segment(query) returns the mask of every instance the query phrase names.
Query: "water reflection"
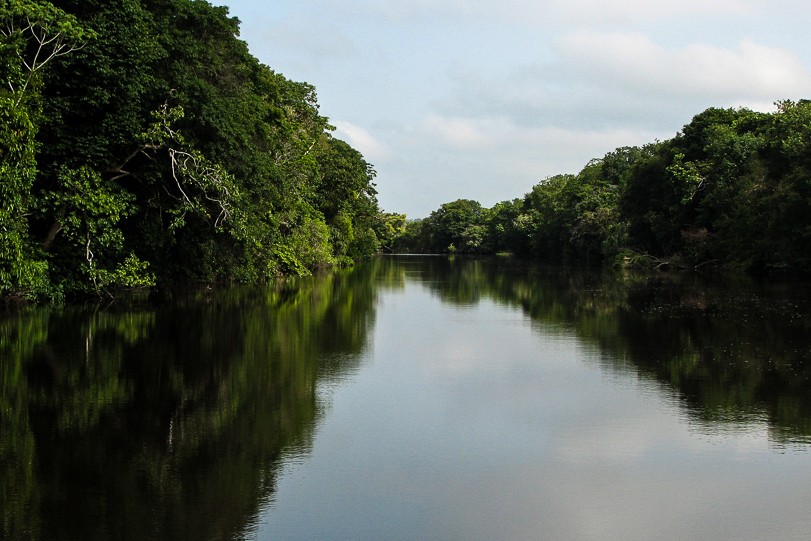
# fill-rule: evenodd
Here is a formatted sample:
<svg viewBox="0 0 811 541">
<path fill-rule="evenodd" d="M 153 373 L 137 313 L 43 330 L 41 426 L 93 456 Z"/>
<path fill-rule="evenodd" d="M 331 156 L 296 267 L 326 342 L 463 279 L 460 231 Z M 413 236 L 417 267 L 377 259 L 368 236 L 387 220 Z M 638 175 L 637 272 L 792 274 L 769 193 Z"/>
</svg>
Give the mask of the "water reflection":
<svg viewBox="0 0 811 541">
<path fill-rule="evenodd" d="M 149 305 L 56 311 L 41 310 L 7 317 L 0 322 L 0 466 L 2 533 L 4 539 L 225 539 L 240 537 L 274 487 L 276 470 L 287 454 L 302 454 L 309 449 L 313 428 L 320 415 L 315 390 L 320 376 L 337 378 L 355 368 L 374 320 L 375 294 L 365 270 L 282 281 L 273 288 L 203 292 L 156 308 Z"/>
<path fill-rule="evenodd" d="M 437 258 L 429 264 L 429 275 L 445 276 L 443 280 L 432 279 L 421 282 L 439 299 L 457 305 L 472 305 L 485 298 L 519 308 L 544 328 L 564 328 L 600 350 L 600 361 L 606 371 L 646 378 L 676 392 L 679 404 L 697 425 L 711 432 L 766 421 L 775 444 L 807 443 L 811 437 L 811 292 L 807 284 L 759 284 L 739 277 L 735 279 L 674 274 L 645 275 L 579 271 L 556 268 L 523 268 L 508 260 Z"/>
<path fill-rule="evenodd" d="M 381 293 L 370 364 L 333 394 L 334 406 L 316 434 L 312 452 L 301 465 L 282 475 L 274 503 L 265 508 L 256 539 L 737 539 L 805 539 L 809 525 L 805 508 L 810 473 L 804 453 L 789 452 L 767 431 L 772 422 L 763 405 L 732 407 L 736 417 L 705 421 L 696 413 L 676 380 L 659 376 L 659 365 L 701 335 L 705 319 L 721 308 L 705 310 L 674 290 L 714 289 L 712 284 L 659 277 L 615 277 L 550 269 L 518 269 L 510 262 L 456 259 L 398 258 L 390 262 L 405 279 L 405 287 Z M 745 284 L 721 295 L 764 298 Z M 647 332 L 661 332 L 662 352 L 644 346 L 657 342 Z M 652 288 L 650 303 L 640 304 L 636 295 Z M 707 402 L 706 413 L 719 410 Z M 628 327 L 635 319 L 644 327 Z M 791 446 L 803 446 L 794 436 Z M 742 336 L 726 335 L 727 342 Z"/>
<path fill-rule="evenodd" d="M 623 533 L 619 520 L 638 519 L 628 537 L 644 539 L 646 513 L 664 513 L 675 497 L 690 504 L 685 516 L 699 514 L 709 498 L 725 499 L 726 480 L 711 461 L 695 463 L 678 456 L 669 463 L 677 480 L 659 473 L 653 456 L 676 457 L 676 449 L 696 445 L 675 419 L 660 412 L 676 409 L 689 418 L 689 430 L 706 440 L 740 446 L 767 444 L 780 451 L 804 450 L 811 441 L 811 298 L 807 287 L 718 282 L 693 276 L 608 274 L 519 267 L 510 260 L 382 258 L 352 271 L 283 281 L 269 288 L 205 291 L 156 306 L 135 303 L 98 309 L 37 310 L 0 318 L 0 514 L 3 539 L 227 539 L 257 536 L 266 507 L 293 508 L 298 521 L 319 519 L 300 514 L 308 498 L 277 500 L 280 471 L 319 453 L 331 458 L 313 460 L 316 490 L 336 496 L 319 535 L 329 539 L 336 516 L 347 525 L 347 493 L 356 509 L 379 514 L 365 518 L 367 537 L 413 538 L 445 531 L 446 538 L 537 538 L 492 503 L 494 493 L 521 514 L 548 521 L 550 537 L 571 538 L 574 526 L 594 530 L 580 538 L 610 538 L 611 528 Z M 314 443 L 335 402 L 357 413 L 326 427 L 318 452 Z M 750 480 L 753 495 L 771 482 L 767 471 Z M 549 490 L 569 483 L 598 492 Z M 347 461 L 369 478 L 362 486 Z M 703 499 L 689 500 L 703 480 Z M 352 404 L 342 391 L 356 386 Z M 634 398 L 615 394 L 625 386 Z M 377 320 L 382 306 L 389 319 Z"/>
</svg>

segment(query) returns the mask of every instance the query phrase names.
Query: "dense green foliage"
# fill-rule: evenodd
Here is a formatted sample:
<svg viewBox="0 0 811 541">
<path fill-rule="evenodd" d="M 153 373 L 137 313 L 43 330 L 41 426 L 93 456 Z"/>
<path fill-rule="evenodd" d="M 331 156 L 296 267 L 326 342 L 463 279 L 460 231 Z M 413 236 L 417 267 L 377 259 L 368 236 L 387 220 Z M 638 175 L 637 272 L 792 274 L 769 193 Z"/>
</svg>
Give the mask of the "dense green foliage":
<svg viewBox="0 0 811 541">
<path fill-rule="evenodd" d="M 775 113 L 759 113 L 744 109 L 709 109 L 694 117 L 675 138 L 638 148 L 620 148 L 588 164 L 577 175 L 557 175 L 540 182 L 522 200 L 506 201 L 486 210 L 474 201 L 461 200 L 443 205 L 425 220 L 410 221 L 396 248 L 403 251 L 489 253 L 505 251 L 548 261 L 573 260 L 589 263 L 615 260 L 622 264 L 673 265 L 688 267 L 726 266 L 756 272 L 783 270 L 805 274 L 811 272 L 811 101 L 779 101 Z"/>
<path fill-rule="evenodd" d="M 330 134 L 332 128 L 319 111 L 313 86 L 291 81 L 251 57 L 245 43 L 238 39 L 239 23 L 222 8 L 201 0 L 5 0 L 0 3 L 0 120 L 0 298 L 114 293 L 119 288 L 179 282 L 262 281 L 282 273 L 306 274 L 318 266 L 344 264 L 373 254 L 394 236 L 390 217 L 379 212 L 373 181 L 375 171 L 356 150 Z"/>
</svg>

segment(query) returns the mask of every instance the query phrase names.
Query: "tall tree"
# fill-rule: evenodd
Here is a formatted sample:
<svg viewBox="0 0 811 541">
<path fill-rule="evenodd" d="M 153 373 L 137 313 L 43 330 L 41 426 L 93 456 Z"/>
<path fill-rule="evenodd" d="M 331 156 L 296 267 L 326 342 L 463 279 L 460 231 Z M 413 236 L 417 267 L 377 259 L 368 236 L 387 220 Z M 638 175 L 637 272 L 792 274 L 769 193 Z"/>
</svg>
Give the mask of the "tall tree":
<svg viewBox="0 0 811 541">
<path fill-rule="evenodd" d="M 36 137 L 42 120 L 40 90 L 46 67 L 53 66 L 55 60 L 82 48 L 88 39 L 93 37 L 74 18 L 49 3 L 30 0 L 5 0 L 0 3 L 0 76 L 3 84 L 0 90 L 0 198 L 0 297 L 12 295 L 28 297 L 43 293 L 47 288 L 47 264 L 41 251 L 30 237 L 29 217 L 36 203 L 32 191 L 37 174 L 36 151 Z"/>
</svg>

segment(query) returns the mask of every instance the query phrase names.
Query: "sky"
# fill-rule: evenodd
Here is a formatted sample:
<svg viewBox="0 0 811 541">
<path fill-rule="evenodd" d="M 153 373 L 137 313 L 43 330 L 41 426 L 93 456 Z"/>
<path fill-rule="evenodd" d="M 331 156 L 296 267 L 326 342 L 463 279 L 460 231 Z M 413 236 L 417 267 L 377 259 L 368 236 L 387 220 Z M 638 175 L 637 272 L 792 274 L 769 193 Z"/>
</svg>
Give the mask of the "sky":
<svg viewBox="0 0 811 541">
<path fill-rule="evenodd" d="M 289 79 L 315 85 L 321 112 L 336 127 L 335 136 L 349 142 L 374 166 L 381 209 L 421 219 L 443 204 L 460 198 L 474 199 L 487 208 L 501 201 L 523 197 L 534 185 L 553 174 L 576 173 L 592 160 L 622 146 L 636 146 L 672 138 L 693 116 L 710 107 L 740 107 L 773 112 L 775 100 L 811 98 L 811 40 L 808 33 L 811 3 L 805 0 L 471 0 L 210 0 L 224 6 L 241 21 L 241 35 L 256 58 Z"/>
</svg>

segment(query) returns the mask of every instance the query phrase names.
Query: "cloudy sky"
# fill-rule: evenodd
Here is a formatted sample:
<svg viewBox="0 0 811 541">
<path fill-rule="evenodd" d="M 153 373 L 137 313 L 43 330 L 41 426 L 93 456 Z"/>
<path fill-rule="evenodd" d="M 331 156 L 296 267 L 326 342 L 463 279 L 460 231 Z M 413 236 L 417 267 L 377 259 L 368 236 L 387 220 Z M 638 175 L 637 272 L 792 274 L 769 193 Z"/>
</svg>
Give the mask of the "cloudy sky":
<svg viewBox="0 0 811 541">
<path fill-rule="evenodd" d="M 242 22 L 241 35 L 257 58 L 290 79 L 312 83 L 317 89 L 321 111 L 337 128 L 336 135 L 360 150 L 377 171 L 378 196 L 383 210 L 407 213 L 410 218 L 424 217 L 441 204 L 460 198 L 474 199 L 486 206 L 525 195 L 540 179 L 559 173 L 576 173 L 590 160 L 617 148 L 671 138 L 697 113 L 709 107 L 743 106 L 768 112 L 775 100 L 811 98 L 811 41 L 808 34 L 811 6 L 807 0 L 513 0 L 211 0 L 215 4 L 225 4 Z"/>
</svg>

